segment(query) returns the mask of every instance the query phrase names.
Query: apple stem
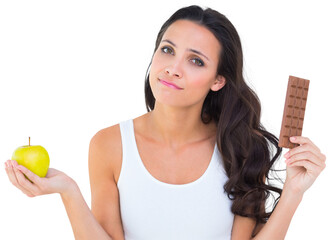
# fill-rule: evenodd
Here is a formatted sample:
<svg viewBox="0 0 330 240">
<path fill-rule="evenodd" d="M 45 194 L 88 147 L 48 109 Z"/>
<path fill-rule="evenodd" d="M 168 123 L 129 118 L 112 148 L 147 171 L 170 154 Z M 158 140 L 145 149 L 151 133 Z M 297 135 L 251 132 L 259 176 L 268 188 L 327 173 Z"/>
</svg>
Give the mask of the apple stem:
<svg viewBox="0 0 330 240">
<path fill-rule="evenodd" d="M 29 138 L 29 147 L 30 145 L 30 136 Z"/>
</svg>

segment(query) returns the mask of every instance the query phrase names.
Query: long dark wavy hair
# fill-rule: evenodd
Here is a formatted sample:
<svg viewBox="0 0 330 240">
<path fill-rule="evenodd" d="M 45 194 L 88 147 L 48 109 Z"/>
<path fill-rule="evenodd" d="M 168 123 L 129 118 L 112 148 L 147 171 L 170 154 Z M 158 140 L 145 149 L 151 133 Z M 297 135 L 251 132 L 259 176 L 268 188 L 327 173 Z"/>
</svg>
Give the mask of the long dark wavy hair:
<svg viewBox="0 0 330 240">
<path fill-rule="evenodd" d="M 217 124 L 216 140 L 218 148 L 223 157 L 224 165 L 228 180 L 223 187 L 232 202 L 231 210 L 234 214 L 255 219 L 257 224 L 266 223 L 277 204 L 282 192 L 280 188 L 266 184 L 266 179 L 270 180 L 270 171 L 277 171 L 271 168 L 282 152 L 282 148 L 278 147 L 278 138 L 266 130 L 260 122 L 261 110 L 261 104 L 256 94 L 246 83 L 243 77 L 243 56 L 240 38 L 234 26 L 224 15 L 210 8 L 204 10 L 200 7 L 195 5 L 179 9 L 164 23 L 159 32 L 156 40 L 155 53 L 166 30 L 176 20 L 183 19 L 192 21 L 210 30 L 219 41 L 222 48 L 216 74 L 222 75 L 226 80 L 226 85 L 219 91 L 209 91 L 202 106 L 201 119 L 206 124 L 214 120 Z M 149 82 L 149 74 L 150 64 L 147 71 L 145 82 L 145 99 L 148 112 L 154 109 L 155 101 Z M 266 212 L 265 203 L 272 191 L 280 194 L 275 201 L 271 212 Z M 276 149 L 275 156 L 272 150 Z"/>
</svg>

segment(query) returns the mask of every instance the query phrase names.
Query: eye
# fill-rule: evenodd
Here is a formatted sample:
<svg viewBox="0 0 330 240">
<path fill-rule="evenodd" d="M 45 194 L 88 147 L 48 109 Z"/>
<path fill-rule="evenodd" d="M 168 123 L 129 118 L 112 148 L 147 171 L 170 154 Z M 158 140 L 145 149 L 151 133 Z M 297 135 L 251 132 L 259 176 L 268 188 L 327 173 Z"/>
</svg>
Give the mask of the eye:
<svg viewBox="0 0 330 240">
<path fill-rule="evenodd" d="M 165 46 L 166 47 L 162 47 L 161 50 L 163 53 L 168 53 L 172 54 L 173 52 L 172 48 Z"/>
<path fill-rule="evenodd" d="M 200 59 L 198 58 L 194 58 L 191 60 L 195 63 L 194 64 L 201 67 L 202 66 L 204 66 L 204 62 Z"/>
</svg>

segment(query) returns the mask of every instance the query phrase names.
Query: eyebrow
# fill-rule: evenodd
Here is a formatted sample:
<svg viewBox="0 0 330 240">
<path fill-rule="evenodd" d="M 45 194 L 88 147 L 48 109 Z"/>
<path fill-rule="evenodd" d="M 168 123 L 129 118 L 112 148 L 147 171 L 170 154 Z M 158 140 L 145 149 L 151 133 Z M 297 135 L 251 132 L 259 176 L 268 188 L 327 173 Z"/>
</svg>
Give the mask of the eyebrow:
<svg viewBox="0 0 330 240">
<path fill-rule="evenodd" d="M 199 51 L 194 49 L 189 48 L 186 50 L 188 50 L 195 53 L 205 57 L 208 61 L 210 61 L 208 57 Z M 167 39 L 166 39 L 161 42 L 167 42 L 171 44 L 175 47 L 177 47 L 176 44 L 175 44 L 171 41 Z"/>
</svg>

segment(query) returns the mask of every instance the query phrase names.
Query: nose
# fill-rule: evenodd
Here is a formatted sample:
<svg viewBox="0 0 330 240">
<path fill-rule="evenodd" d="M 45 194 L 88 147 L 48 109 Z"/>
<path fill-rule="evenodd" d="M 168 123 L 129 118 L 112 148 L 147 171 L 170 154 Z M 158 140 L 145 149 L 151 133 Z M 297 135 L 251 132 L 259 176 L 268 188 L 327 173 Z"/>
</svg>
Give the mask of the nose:
<svg viewBox="0 0 330 240">
<path fill-rule="evenodd" d="M 176 65 L 167 66 L 165 69 L 165 73 L 172 77 L 172 76 L 174 77 L 181 78 L 182 76 L 182 71 L 181 71 L 179 66 L 177 65 L 179 64 L 174 64 Z"/>
</svg>

